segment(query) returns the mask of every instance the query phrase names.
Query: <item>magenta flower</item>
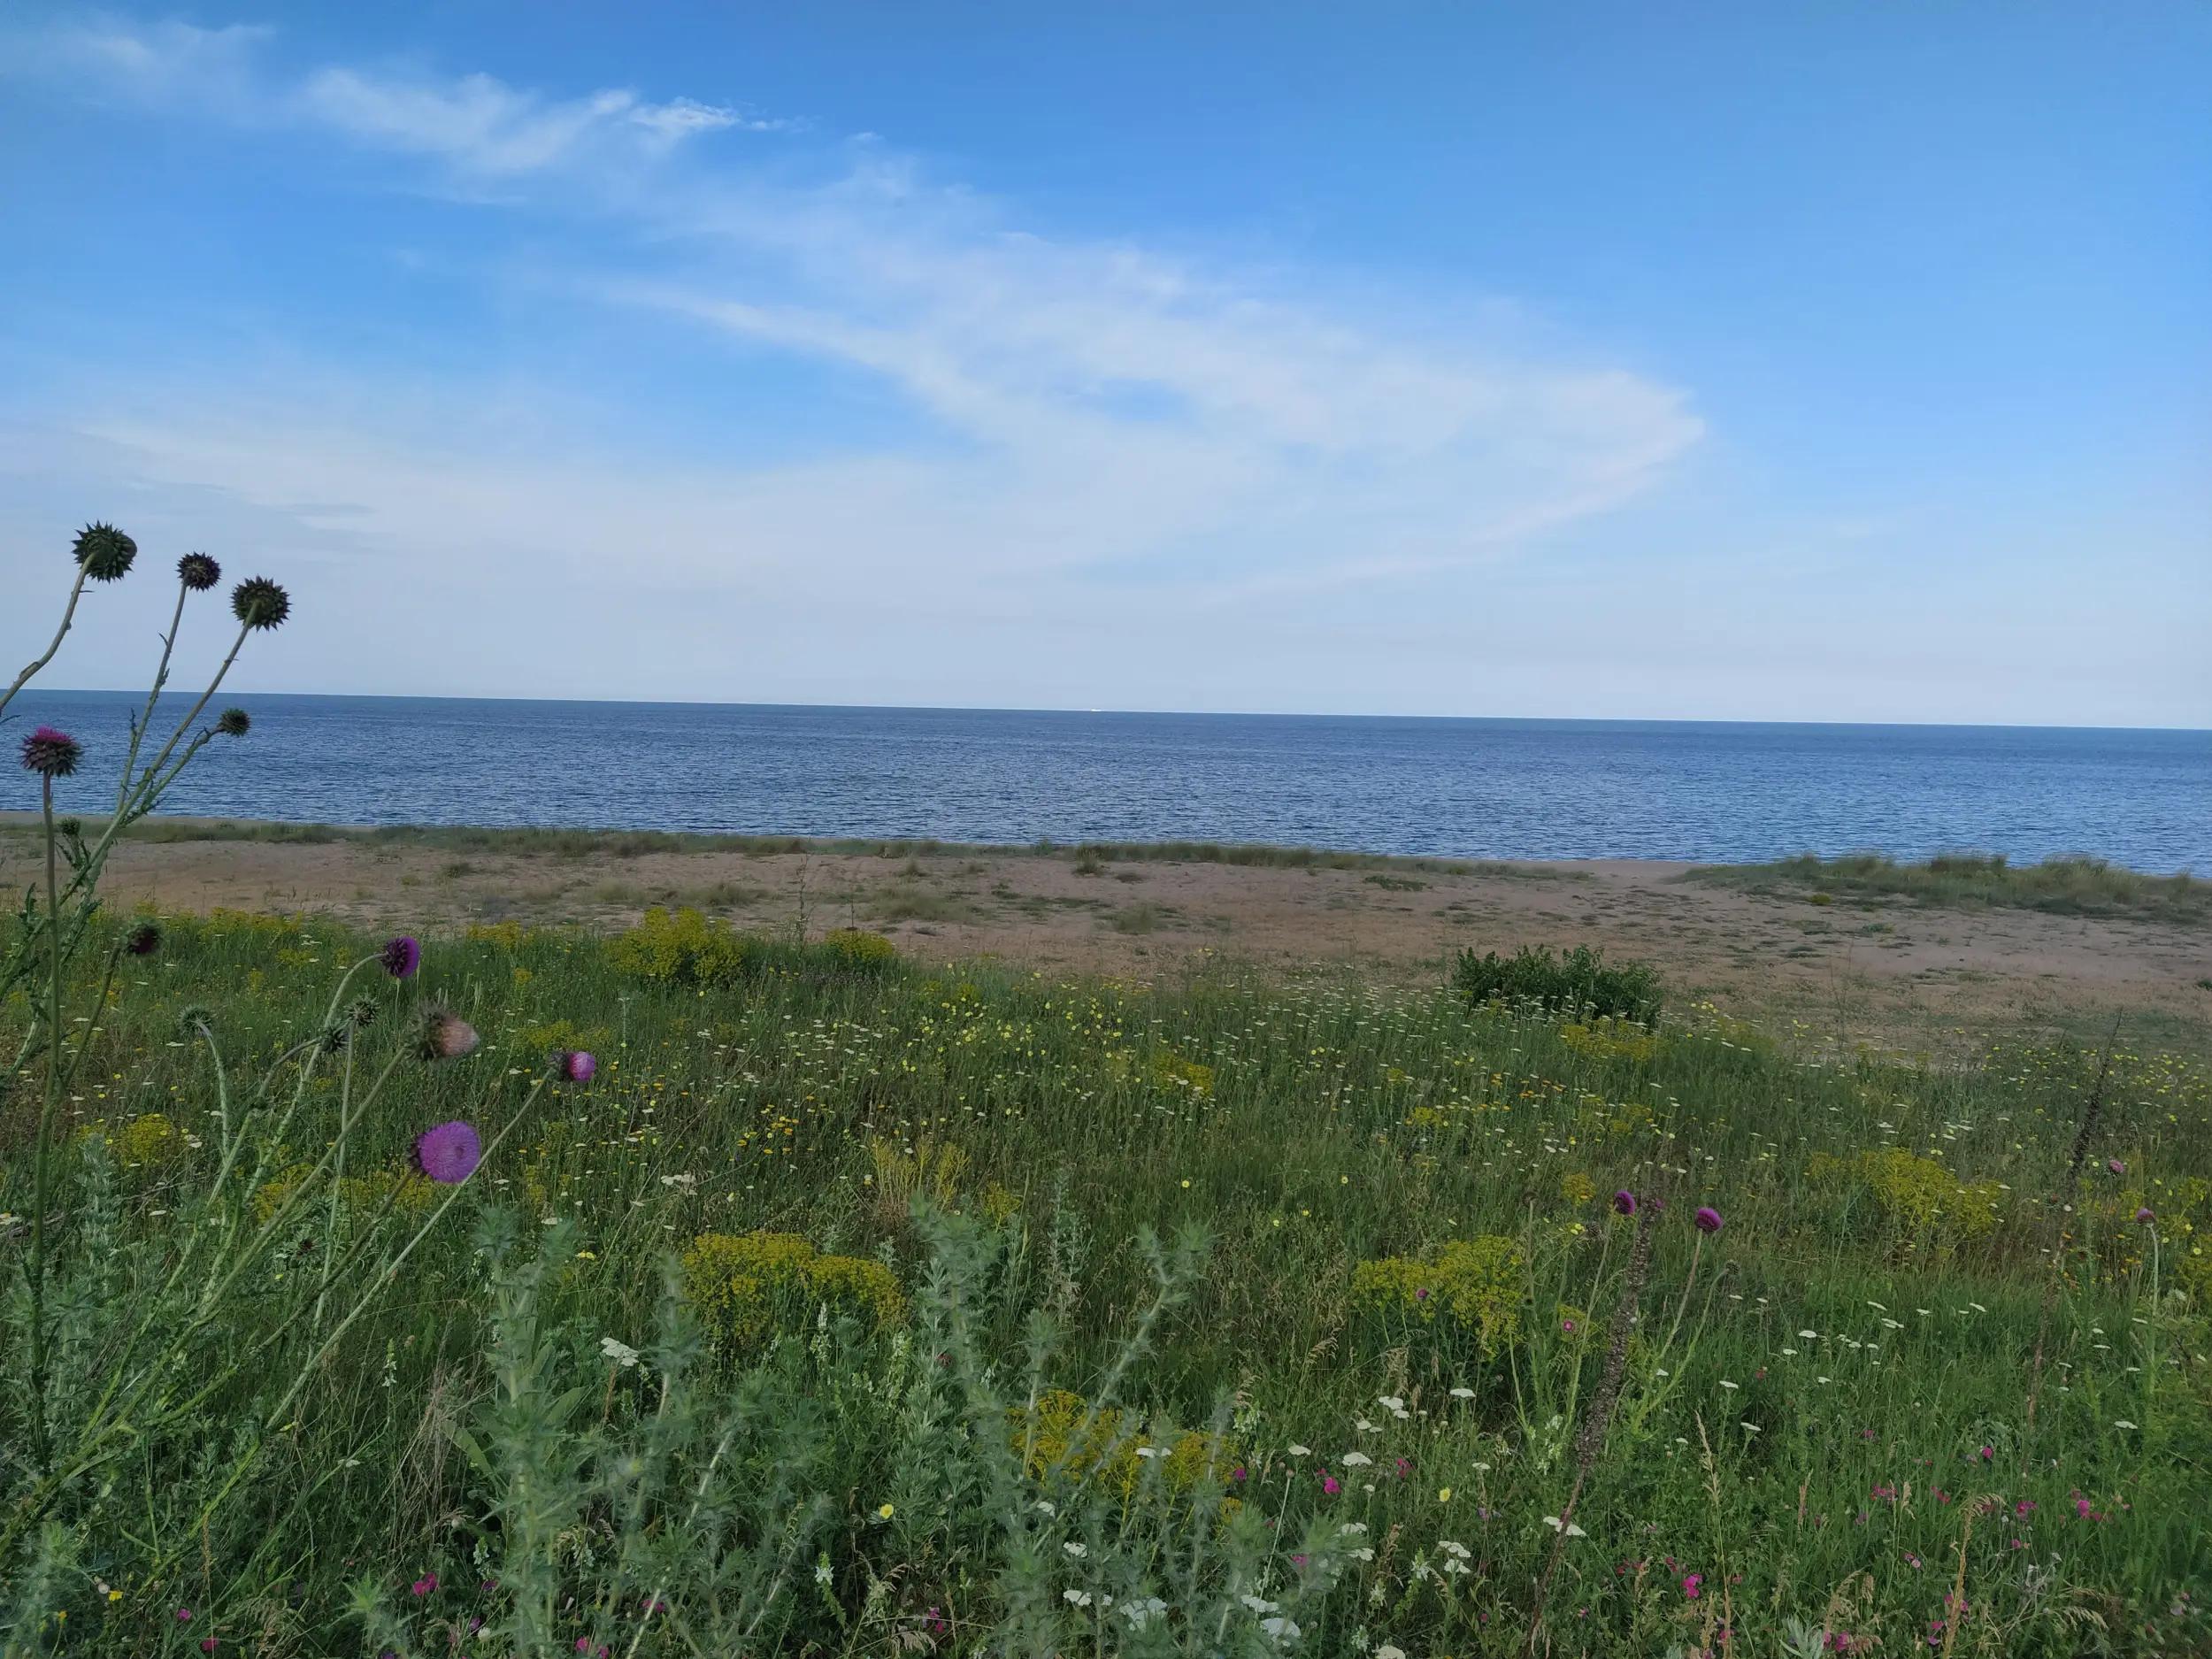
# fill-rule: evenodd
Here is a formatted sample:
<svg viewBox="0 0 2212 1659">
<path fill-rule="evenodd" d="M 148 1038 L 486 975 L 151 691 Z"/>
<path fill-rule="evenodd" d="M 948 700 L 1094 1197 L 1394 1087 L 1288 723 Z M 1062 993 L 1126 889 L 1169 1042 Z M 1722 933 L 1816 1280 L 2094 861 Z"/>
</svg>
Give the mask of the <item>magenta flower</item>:
<svg viewBox="0 0 2212 1659">
<path fill-rule="evenodd" d="M 2107 1161 L 2107 1167 L 2109 1171 L 2116 1175 L 2124 1173 L 2126 1165 L 2123 1160 L 2116 1158 L 2111 1158 Z"/>
<path fill-rule="evenodd" d="M 1723 1229 L 1723 1219 L 1717 1210 L 1710 1207 L 1700 1207 L 1695 1212 L 1694 1218 L 1694 1224 L 1701 1232 L 1707 1234 L 1715 1234 Z"/>
<path fill-rule="evenodd" d="M 1699 1600 L 1702 1580 L 1702 1574 L 1692 1573 L 1684 1577 L 1681 1581 L 1682 1588 L 1686 1600 Z"/>
<path fill-rule="evenodd" d="M 557 1056 L 557 1072 L 563 1080 L 580 1084 L 588 1082 L 595 1073 L 596 1064 L 595 1058 L 587 1051 L 563 1051 Z"/>
<path fill-rule="evenodd" d="M 2138 1208 L 2134 1217 L 2136 1222 L 2142 1225 L 2149 1225 L 2155 1220 L 2154 1213 L 2148 1206 Z"/>
<path fill-rule="evenodd" d="M 436 1574 L 433 1571 L 414 1581 L 411 1586 L 412 1594 L 418 1597 L 426 1596 L 437 1588 L 439 1581 Z M 474 1160 L 472 1155 L 472 1168 Z"/>
<path fill-rule="evenodd" d="M 1617 1192 L 1612 1200 L 1613 1208 L 1619 1215 L 1632 1216 L 1637 1210 L 1637 1200 L 1631 1191 L 1624 1189 Z"/>
<path fill-rule="evenodd" d="M 420 944 L 413 936 L 395 937 L 385 945 L 380 954 L 381 964 L 387 972 L 396 979 L 403 979 L 412 977 L 419 970 L 421 955 Z"/>
<path fill-rule="evenodd" d="M 219 1644 L 218 1639 L 211 1635 L 202 1640 L 199 1645 L 202 1653 L 212 1654 L 218 1650 Z"/>
<path fill-rule="evenodd" d="M 1341 1491 L 1340 1484 L 1334 1477 L 1325 1472 L 1322 1478 L 1323 1489 L 1325 1494 L 1333 1497 Z"/>
<path fill-rule="evenodd" d="M 65 778 L 74 773 L 82 757 L 82 746 L 73 737 L 55 728 L 41 726 L 21 741 L 21 764 L 26 771 L 48 779 Z"/>
<path fill-rule="evenodd" d="M 414 1162 L 417 1170 L 429 1179 L 442 1184 L 457 1185 L 466 1180 L 478 1166 L 481 1157 L 481 1145 L 477 1131 L 466 1122 L 456 1120 L 442 1124 L 424 1132 L 415 1141 Z"/>
</svg>

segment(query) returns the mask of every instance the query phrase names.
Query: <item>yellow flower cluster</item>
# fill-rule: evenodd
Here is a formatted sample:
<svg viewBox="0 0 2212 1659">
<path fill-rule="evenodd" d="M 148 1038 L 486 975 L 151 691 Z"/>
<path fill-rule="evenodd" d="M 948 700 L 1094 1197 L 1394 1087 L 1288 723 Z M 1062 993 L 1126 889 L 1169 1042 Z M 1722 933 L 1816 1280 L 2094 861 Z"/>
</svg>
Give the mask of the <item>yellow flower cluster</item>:
<svg viewBox="0 0 2212 1659">
<path fill-rule="evenodd" d="M 635 926 L 615 937 L 609 944 L 610 956 L 618 970 L 651 983 L 705 987 L 733 983 L 746 972 L 754 952 L 753 944 L 718 918 L 710 920 L 696 909 L 683 907 L 672 912 L 660 906 L 648 910 Z"/>
<path fill-rule="evenodd" d="M 183 1156 L 188 1146 L 182 1134 L 165 1114 L 154 1112 L 139 1115 L 119 1125 L 89 1125 L 83 1133 L 85 1137 L 104 1140 L 113 1157 L 125 1167 L 162 1165 Z"/>
<path fill-rule="evenodd" d="M 844 966 L 864 970 L 881 969 L 897 961 L 898 954 L 894 941 L 881 934 L 855 928 L 839 928 L 824 935 L 823 945 L 833 958 Z"/>
<path fill-rule="evenodd" d="M 1148 1463 L 1156 1463 L 1170 1490 L 1187 1493 L 1203 1481 L 1222 1481 L 1233 1461 L 1233 1448 L 1225 1437 L 1195 1431 L 1169 1431 L 1147 1437 L 1116 1408 L 1094 1410 L 1083 1396 L 1065 1389 L 1044 1393 L 1031 1408 L 1010 1412 L 1010 1441 L 1033 1479 L 1060 1468 L 1079 1481 L 1098 1483 L 1125 1497 L 1135 1489 Z"/>
<path fill-rule="evenodd" d="M 1601 1018 L 1589 1024 L 1568 1023 L 1559 1026 L 1559 1041 L 1571 1050 L 1591 1059 L 1601 1061 L 1619 1059 L 1647 1064 L 1658 1055 L 1661 1040 L 1657 1035 L 1608 1018 Z"/>
<path fill-rule="evenodd" d="M 1517 1342 L 1523 1333 L 1527 1286 L 1527 1257 L 1518 1240 L 1502 1235 L 1484 1235 L 1445 1244 L 1430 1262 L 1410 1257 L 1389 1257 L 1358 1263 L 1353 1271 L 1352 1296 L 1356 1308 L 1400 1317 L 1409 1314 L 1427 1323 L 1445 1319 L 1478 1337 L 1486 1356 Z"/>
<path fill-rule="evenodd" d="M 2003 1187 L 1995 1181 L 1964 1183 L 1939 1161 L 1893 1147 L 1865 1149 L 1847 1159 L 1817 1153 L 1808 1162 L 1808 1177 L 1816 1183 L 1841 1175 L 1863 1181 L 1890 1223 L 1918 1233 L 1944 1233 L 1959 1240 L 1978 1239 L 1991 1233 L 1997 1225 Z"/>
<path fill-rule="evenodd" d="M 684 1293 L 726 1348 L 741 1350 L 757 1346 L 780 1325 L 809 1318 L 818 1307 L 854 1317 L 879 1329 L 903 1320 L 905 1302 L 889 1269 L 876 1261 L 819 1253 L 806 1240 L 795 1234 L 761 1231 L 738 1235 L 709 1233 L 695 1239 L 682 1256 Z"/>
<path fill-rule="evenodd" d="M 337 1182 L 339 1201 L 345 1209 L 358 1213 L 373 1211 L 388 1206 L 403 1213 L 417 1213 L 426 1208 L 436 1197 L 435 1186 L 413 1170 L 394 1171 L 380 1170 L 360 1175 L 344 1177 Z M 257 1220 L 266 1222 L 288 1203 L 311 1172 L 309 1165 L 295 1164 L 256 1188 L 252 1202 Z"/>
</svg>

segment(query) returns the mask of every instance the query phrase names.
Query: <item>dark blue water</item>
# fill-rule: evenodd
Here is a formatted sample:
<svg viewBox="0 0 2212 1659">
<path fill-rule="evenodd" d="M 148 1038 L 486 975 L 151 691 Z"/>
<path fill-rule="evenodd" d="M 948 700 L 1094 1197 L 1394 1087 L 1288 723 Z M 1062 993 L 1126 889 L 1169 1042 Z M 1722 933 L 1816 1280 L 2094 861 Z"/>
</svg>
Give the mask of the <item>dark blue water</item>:
<svg viewBox="0 0 2212 1659">
<path fill-rule="evenodd" d="M 1497 858 L 1630 856 L 1719 862 L 1872 849 L 1913 858 L 1946 849 L 1997 849 L 2021 860 L 2085 850 L 2144 871 L 2212 870 L 2212 732 L 1129 714 L 245 695 L 253 733 L 211 747 L 169 798 L 169 812 L 372 825 L 410 823 L 563 826 L 937 838 L 973 841 L 1204 839 Z M 126 695 L 31 690 L 9 710 L 9 744 L 40 720 L 69 729 L 88 745 L 87 772 L 66 788 L 72 808 L 96 811 L 126 737 Z M 0 808 L 35 806 L 33 780 L 7 766 Z"/>
</svg>

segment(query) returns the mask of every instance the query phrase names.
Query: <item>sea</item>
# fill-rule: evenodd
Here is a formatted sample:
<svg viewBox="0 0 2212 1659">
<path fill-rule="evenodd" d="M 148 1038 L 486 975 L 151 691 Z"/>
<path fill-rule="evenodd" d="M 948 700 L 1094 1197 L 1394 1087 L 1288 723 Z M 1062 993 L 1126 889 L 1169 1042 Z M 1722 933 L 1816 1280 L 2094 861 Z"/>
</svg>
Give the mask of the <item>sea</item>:
<svg viewBox="0 0 2212 1659">
<path fill-rule="evenodd" d="M 223 699 L 253 717 L 248 736 L 211 743 L 167 797 L 165 812 L 362 826 L 412 824 L 600 827 L 1011 843 L 1180 840 L 1256 842 L 1466 859 L 1638 858 L 1722 863 L 1871 850 L 1913 860 L 1947 850 L 2000 851 L 2020 862 L 2085 852 L 2147 872 L 2212 872 L 2212 731 L 1196 714 L 571 702 L 241 694 Z M 32 688 L 10 708 L 4 741 L 50 722 L 84 741 L 88 764 L 60 795 L 69 810 L 100 811 L 142 695 Z M 0 784 L 0 810 L 36 807 L 35 780 L 9 765 Z"/>
</svg>

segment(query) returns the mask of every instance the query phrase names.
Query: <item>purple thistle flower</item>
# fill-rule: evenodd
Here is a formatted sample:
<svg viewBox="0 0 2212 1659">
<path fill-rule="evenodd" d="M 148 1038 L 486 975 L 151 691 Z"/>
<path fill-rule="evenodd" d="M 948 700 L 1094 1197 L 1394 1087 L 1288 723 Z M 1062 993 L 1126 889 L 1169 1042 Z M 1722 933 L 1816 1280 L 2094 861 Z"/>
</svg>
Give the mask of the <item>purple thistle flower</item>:
<svg viewBox="0 0 2212 1659">
<path fill-rule="evenodd" d="M 2139 1224 L 2148 1225 L 2154 1222 L 2155 1218 L 2154 1210 L 2146 1205 L 2145 1207 L 2139 1207 L 2135 1213 L 2134 1219 Z"/>
<path fill-rule="evenodd" d="M 403 979 L 413 977 L 419 966 L 421 953 L 419 943 L 414 937 L 403 935 L 394 938 L 384 946 L 380 956 L 381 963 L 386 972 L 394 979 Z"/>
<path fill-rule="evenodd" d="M 21 764 L 26 771 L 48 779 L 65 778 L 74 773 L 82 757 L 82 748 L 77 740 L 54 727 L 41 726 L 21 741 Z"/>
<path fill-rule="evenodd" d="M 2126 1166 L 2123 1160 L 2116 1158 L 2108 1159 L 2107 1168 L 2113 1174 L 2124 1174 Z"/>
<path fill-rule="evenodd" d="M 434 1008 L 425 1012 L 419 1030 L 419 1048 L 423 1059 L 433 1062 L 459 1058 L 474 1051 L 480 1040 L 473 1027 L 447 1009 Z"/>
<path fill-rule="evenodd" d="M 580 1084 L 588 1082 L 595 1073 L 596 1066 L 595 1057 L 587 1051 L 562 1051 L 557 1057 L 557 1074 L 563 1080 Z"/>
<path fill-rule="evenodd" d="M 1717 1210 L 1710 1207 L 1701 1207 L 1694 1212 L 1694 1223 L 1701 1232 L 1707 1234 L 1715 1234 L 1723 1229 L 1723 1219 Z"/>
<path fill-rule="evenodd" d="M 1612 1202 L 1613 1209 L 1622 1216 L 1633 1216 L 1637 1208 L 1637 1200 L 1631 1191 L 1624 1189 L 1616 1193 Z"/>
<path fill-rule="evenodd" d="M 432 1181 L 455 1186 L 466 1180 L 480 1163 L 481 1144 L 475 1128 L 465 1121 L 455 1120 L 433 1126 L 416 1139 L 413 1162 L 418 1171 Z"/>
</svg>

